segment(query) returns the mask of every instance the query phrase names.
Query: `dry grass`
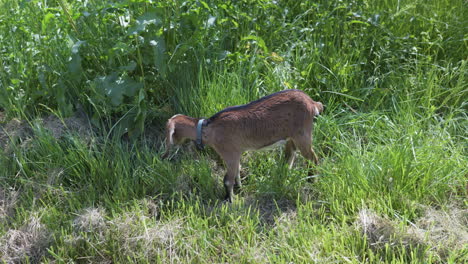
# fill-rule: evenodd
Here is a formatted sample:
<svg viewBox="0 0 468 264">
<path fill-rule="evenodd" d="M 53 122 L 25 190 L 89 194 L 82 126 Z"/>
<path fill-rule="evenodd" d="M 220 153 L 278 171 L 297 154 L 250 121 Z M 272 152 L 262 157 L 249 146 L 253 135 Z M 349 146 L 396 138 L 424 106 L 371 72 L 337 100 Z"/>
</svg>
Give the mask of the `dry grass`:
<svg viewBox="0 0 468 264">
<path fill-rule="evenodd" d="M 63 168 L 49 168 L 47 174 L 48 175 L 47 180 L 47 185 L 51 185 L 52 186 L 60 182 L 60 180 L 65 174 L 65 169 Z"/>
<path fill-rule="evenodd" d="M 103 234 L 106 228 L 105 210 L 100 208 L 86 208 L 83 213 L 78 215 L 73 222 L 73 226 L 76 232 L 84 232 L 88 233 L 91 232 L 99 234 Z"/>
<path fill-rule="evenodd" d="M 387 246 L 396 247 L 404 246 L 408 248 L 420 248 L 422 253 L 423 248 L 428 248 L 427 254 L 429 253 L 442 259 L 446 258 L 449 251 L 453 249 L 467 249 L 468 241 L 468 210 L 451 207 L 446 211 L 427 207 L 423 216 L 416 220 L 415 223 L 411 223 L 406 227 L 402 227 L 396 220 L 392 220 L 382 217 L 367 209 L 360 210 L 357 222 L 358 227 L 367 238 L 371 248 L 375 250 L 380 250 Z"/>
<path fill-rule="evenodd" d="M 6 220 L 13 215 L 13 210 L 18 200 L 19 195 L 19 191 L 16 190 L 12 188 L 6 189 L 0 187 L 0 223 L 2 223 Z"/>
<path fill-rule="evenodd" d="M 0 111 L 0 124 L 4 122 L 5 122 L 6 117 L 4 112 Z"/>
<path fill-rule="evenodd" d="M 108 232 L 108 223 L 106 219 L 106 213 L 104 209 L 100 208 L 86 208 L 79 214 L 77 216 L 72 223 L 73 231 L 70 235 L 65 238 L 65 243 L 70 245 L 79 251 L 88 246 L 92 248 L 96 248 L 96 245 L 106 243 L 106 236 Z M 78 260 L 90 263 L 112 263 L 110 256 L 106 254 L 102 253 L 98 250 L 96 250 L 96 254 L 91 256 L 80 256 Z"/>
<path fill-rule="evenodd" d="M 364 209 L 359 212 L 357 223 L 359 228 L 367 238 L 371 246 L 377 248 L 381 248 L 386 244 L 391 242 L 394 238 L 396 230 L 394 224 L 390 220 L 386 219 L 367 209 Z"/>
<path fill-rule="evenodd" d="M 401 254 L 402 248 L 406 248 L 408 253 L 412 251 L 416 253 L 418 258 L 419 257 L 423 256 L 425 245 L 422 240 L 410 233 L 396 222 L 380 216 L 373 212 L 367 209 L 363 209 L 359 213 L 357 224 L 362 233 L 366 236 L 371 249 L 376 252 L 384 252 L 389 249 L 394 254 Z"/>
<path fill-rule="evenodd" d="M 66 243 L 73 245 L 76 248 L 100 248 L 104 245 L 110 245 L 117 246 L 121 254 L 138 262 L 138 260 L 153 260 L 160 256 L 164 256 L 173 261 L 179 260 L 176 248 L 176 237 L 179 233 L 182 227 L 182 220 L 176 220 L 168 221 L 163 223 L 156 220 L 159 208 L 155 202 L 149 199 L 143 199 L 139 201 L 142 209 L 133 211 L 132 213 L 124 213 L 110 220 L 105 219 L 107 218 L 105 210 L 101 208 L 87 208 L 74 219 L 73 224 L 73 235 L 66 239 Z M 94 255 L 82 257 L 82 260 L 90 262 L 109 263 L 113 262 L 113 257 L 108 255 L 105 251 L 98 250 Z"/>
<path fill-rule="evenodd" d="M 158 217 L 160 208 L 159 207 L 159 206 L 153 199 L 149 198 L 144 198 L 140 200 L 139 199 L 138 204 L 143 208 L 147 208 L 147 214 L 150 218 L 154 218 L 155 219 Z"/>
<path fill-rule="evenodd" d="M 46 248 L 50 241 L 50 235 L 48 231 L 42 223 L 37 215 L 33 215 L 24 225 L 18 229 L 9 229 L 0 239 L 0 245 L 1 261 L 8 263 L 23 263 L 27 262 L 36 263 L 46 254 Z"/>
<path fill-rule="evenodd" d="M 468 209 L 461 209 L 454 206 L 450 206 L 445 210 L 438 210 L 427 206 L 424 211 L 424 215 L 416 221 L 414 225 L 409 228 L 408 233 L 413 234 L 421 240 L 425 240 L 431 246 L 431 250 L 435 250 L 439 255 L 444 256 L 452 249 L 464 249 L 468 251 Z"/>
<path fill-rule="evenodd" d="M 117 218 L 110 222 L 110 227 L 112 231 L 114 239 L 117 239 L 120 249 L 124 255 L 131 256 L 135 258 L 154 259 L 159 256 L 164 255 L 168 260 L 177 262 L 181 259 L 178 255 L 176 243 L 176 238 L 182 227 L 182 221 L 178 219 L 163 223 L 159 222 L 154 223 L 154 220 L 142 214 L 132 214 L 128 213 Z M 144 255 L 136 256 L 137 252 Z"/>
</svg>

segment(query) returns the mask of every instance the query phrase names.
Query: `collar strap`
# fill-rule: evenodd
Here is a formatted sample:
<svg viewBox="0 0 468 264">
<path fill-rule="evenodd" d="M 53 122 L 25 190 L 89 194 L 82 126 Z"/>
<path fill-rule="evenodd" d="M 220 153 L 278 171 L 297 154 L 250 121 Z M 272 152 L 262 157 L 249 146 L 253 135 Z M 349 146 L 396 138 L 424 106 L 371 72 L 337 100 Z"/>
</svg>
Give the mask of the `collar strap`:
<svg viewBox="0 0 468 264">
<path fill-rule="evenodd" d="M 204 123 L 205 119 L 200 119 L 197 124 L 197 131 L 196 129 L 197 136 L 196 141 L 196 145 L 199 150 L 202 150 L 204 147 L 204 145 L 202 141 L 202 133 L 203 121 Z"/>
</svg>

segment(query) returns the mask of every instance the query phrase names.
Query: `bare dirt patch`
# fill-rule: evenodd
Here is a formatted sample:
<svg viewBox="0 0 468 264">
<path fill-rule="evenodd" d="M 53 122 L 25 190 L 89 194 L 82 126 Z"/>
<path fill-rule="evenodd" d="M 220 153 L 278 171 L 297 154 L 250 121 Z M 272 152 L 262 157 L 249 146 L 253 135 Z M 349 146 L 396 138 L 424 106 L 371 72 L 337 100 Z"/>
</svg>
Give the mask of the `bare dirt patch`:
<svg viewBox="0 0 468 264">
<path fill-rule="evenodd" d="M 256 209 L 259 213 L 260 218 L 263 223 L 269 225 L 274 225 L 276 221 L 282 222 L 283 221 L 293 221 L 296 217 L 296 206 L 294 202 L 286 199 L 278 199 L 276 200 L 271 197 L 263 197 L 259 199 L 252 197 L 246 197 L 245 202 L 247 207 L 251 206 L 251 207 Z"/>
<path fill-rule="evenodd" d="M 29 122 L 15 118 L 4 124 L 0 123 L 0 149 L 3 149 L 7 153 L 12 150 L 9 147 L 11 141 L 20 141 L 22 147 L 26 146 L 30 142 L 34 135 L 34 131 L 30 125 L 37 122 L 45 129 L 50 132 L 54 138 L 59 139 L 68 133 L 72 133 L 77 134 L 86 141 L 90 140 L 93 130 L 90 122 L 85 113 L 81 111 L 77 111 L 72 117 L 61 119 L 55 115 L 51 115 Z"/>
<path fill-rule="evenodd" d="M 77 112 L 71 117 L 61 119 L 54 115 L 50 115 L 42 119 L 42 123 L 45 129 L 51 132 L 52 136 L 57 139 L 59 139 L 68 133 L 73 133 L 77 134 L 82 138 L 86 140 L 90 138 L 92 132 L 92 128 L 89 120 L 87 116 L 82 112 Z"/>
<path fill-rule="evenodd" d="M 20 119 L 13 119 L 8 122 L 9 123 L 3 124 L 5 125 L 0 124 L 0 149 L 8 150 L 7 147 L 9 142 L 12 140 L 20 139 L 24 140 L 27 138 L 32 136 L 33 132 L 30 126 L 27 122 L 19 120 Z"/>
</svg>

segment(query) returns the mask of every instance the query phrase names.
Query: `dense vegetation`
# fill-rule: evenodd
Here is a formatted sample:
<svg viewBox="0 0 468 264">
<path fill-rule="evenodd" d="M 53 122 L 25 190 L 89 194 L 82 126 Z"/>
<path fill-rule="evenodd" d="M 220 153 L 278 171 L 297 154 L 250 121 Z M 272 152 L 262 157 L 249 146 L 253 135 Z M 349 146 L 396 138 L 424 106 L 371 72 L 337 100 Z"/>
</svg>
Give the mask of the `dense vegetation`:
<svg viewBox="0 0 468 264">
<path fill-rule="evenodd" d="M 413 0 L 273 1 L 179 0 L 163 1 L 141 0 L 106 1 L 90 0 L 1 0 L 0 5 L 0 162 L 0 259 L 5 262 L 95 262 L 118 263 L 167 262 L 204 263 L 208 262 L 289 263 L 320 262 L 462 263 L 468 256 L 467 163 L 467 9 L 465 0 Z M 160 160 L 164 122 L 175 113 L 183 113 L 194 116 L 209 116 L 228 106 L 242 104 L 276 91 L 299 88 L 327 106 L 324 114 L 315 121 L 314 148 L 321 158 L 316 175 L 309 177 L 305 160 L 300 158 L 291 172 L 281 163 L 281 150 L 246 154 L 242 161 L 243 188 L 232 205 L 221 202 L 223 167 L 216 164 L 214 151 L 196 152 L 189 147 L 175 153 L 172 161 Z"/>
</svg>

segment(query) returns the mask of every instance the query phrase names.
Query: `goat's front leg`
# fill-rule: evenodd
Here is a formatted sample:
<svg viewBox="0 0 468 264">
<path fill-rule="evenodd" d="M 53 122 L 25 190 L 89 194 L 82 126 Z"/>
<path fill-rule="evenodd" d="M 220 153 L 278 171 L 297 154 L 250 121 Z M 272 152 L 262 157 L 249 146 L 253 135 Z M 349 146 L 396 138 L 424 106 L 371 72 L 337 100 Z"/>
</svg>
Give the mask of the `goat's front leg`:
<svg viewBox="0 0 468 264">
<path fill-rule="evenodd" d="M 225 160 L 227 169 L 227 172 L 224 179 L 224 184 L 226 191 L 226 200 L 230 202 L 233 202 L 234 194 L 233 188 L 236 183 L 240 186 L 240 156 L 242 155 L 235 153 L 237 154 L 223 155 L 223 159 Z"/>
</svg>

